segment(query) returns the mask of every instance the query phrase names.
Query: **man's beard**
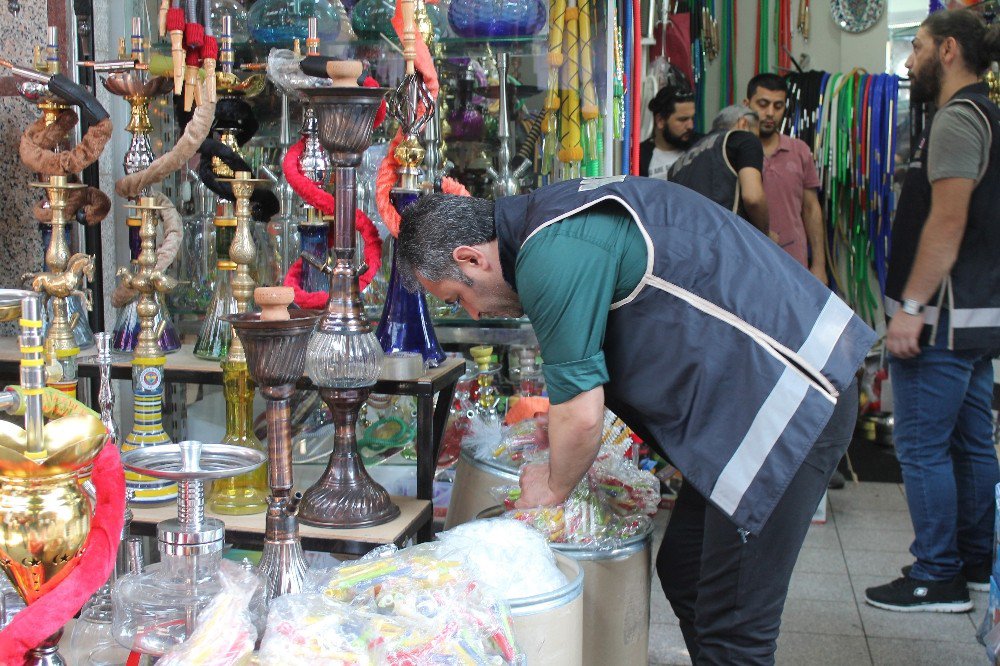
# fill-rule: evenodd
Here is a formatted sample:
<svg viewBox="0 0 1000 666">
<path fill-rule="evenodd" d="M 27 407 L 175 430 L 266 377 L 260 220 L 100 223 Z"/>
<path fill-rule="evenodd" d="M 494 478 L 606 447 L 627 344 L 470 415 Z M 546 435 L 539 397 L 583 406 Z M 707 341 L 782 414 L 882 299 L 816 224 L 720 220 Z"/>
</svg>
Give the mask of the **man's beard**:
<svg viewBox="0 0 1000 666">
<path fill-rule="evenodd" d="M 767 138 L 778 132 L 779 123 L 775 122 L 773 126 L 769 128 L 764 125 L 763 121 L 760 122 L 758 130 L 759 138 Z"/>
<path fill-rule="evenodd" d="M 672 145 L 675 149 L 684 151 L 691 147 L 693 143 L 693 132 L 687 132 L 686 135 L 674 135 L 666 125 L 662 130 L 662 136 L 665 141 Z"/>
<path fill-rule="evenodd" d="M 910 98 L 912 102 L 923 103 L 935 103 L 941 91 L 943 72 L 943 66 L 938 56 L 925 67 L 925 71 L 918 73 L 910 72 Z"/>
</svg>

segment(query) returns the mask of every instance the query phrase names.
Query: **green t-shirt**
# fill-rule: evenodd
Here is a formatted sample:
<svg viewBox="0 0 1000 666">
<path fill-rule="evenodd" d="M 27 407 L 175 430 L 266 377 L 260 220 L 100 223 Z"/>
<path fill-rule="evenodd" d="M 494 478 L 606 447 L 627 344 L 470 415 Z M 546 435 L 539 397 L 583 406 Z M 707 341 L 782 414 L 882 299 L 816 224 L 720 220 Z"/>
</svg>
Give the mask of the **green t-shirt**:
<svg viewBox="0 0 1000 666">
<path fill-rule="evenodd" d="M 607 382 L 609 377 L 602 349 L 610 305 L 634 292 L 645 272 L 648 254 L 642 232 L 621 207 L 607 202 L 542 229 L 524 244 L 516 258 L 516 280 L 521 303 L 532 324 L 541 349 L 544 375 L 551 404 L 559 404 Z"/>
</svg>

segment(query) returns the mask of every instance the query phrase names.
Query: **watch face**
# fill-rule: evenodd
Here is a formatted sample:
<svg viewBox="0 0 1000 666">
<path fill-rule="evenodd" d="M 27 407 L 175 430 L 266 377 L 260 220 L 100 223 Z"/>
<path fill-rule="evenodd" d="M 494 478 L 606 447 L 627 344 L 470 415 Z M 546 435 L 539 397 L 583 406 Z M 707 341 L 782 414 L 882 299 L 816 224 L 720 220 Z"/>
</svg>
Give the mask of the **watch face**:
<svg viewBox="0 0 1000 666">
<path fill-rule="evenodd" d="M 868 30 L 878 22 L 885 10 L 885 0 L 831 0 L 831 11 L 834 22 L 843 30 L 850 33 L 859 33 Z"/>
</svg>

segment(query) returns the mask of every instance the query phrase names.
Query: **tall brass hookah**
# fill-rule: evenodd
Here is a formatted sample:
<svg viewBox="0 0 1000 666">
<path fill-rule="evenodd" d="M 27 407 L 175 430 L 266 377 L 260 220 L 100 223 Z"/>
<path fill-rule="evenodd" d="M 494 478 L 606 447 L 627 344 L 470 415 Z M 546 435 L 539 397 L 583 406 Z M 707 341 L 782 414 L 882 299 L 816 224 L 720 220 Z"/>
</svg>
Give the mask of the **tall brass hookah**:
<svg viewBox="0 0 1000 666">
<path fill-rule="evenodd" d="M 90 64 L 96 72 L 109 72 L 102 82 L 106 90 L 128 102 L 130 109 L 129 121 L 125 128 L 131 135 L 130 143 L 123 159 L 124 174 L 129 175 L 148 169 L 155 158 L 149 137 L 153 129 L 149 116 L 149 108 L 152 101 L 170 91 L 172 82 L 167 77 L 147 75 L 147 43 L 139 17 L 131 17 L 130 53 L 126 53 L 124 38 L 119 42 L 119 60 Z M 122 307 L 115 325 L 114 338 L 115 351 L 134 352 L 135 341 L 132 337 L 137 303 L 134 299 Z M 157 335 L 164 353 L 175 351 L 179 346 L 179 340 L 175 330 L 166 331 L 171 325 L 162 298 L 156 295 L 158 308 L 157 317 Z M 125 218 L 130 237 L 130 248 L 138 234 L 141 223 L 138 215 L 130 215 Z M 138 196 L 146 196 L 152 193 L 146 188 Z M 139 197 L 128 200 L 133 204 L 138 203 Z M 136 256 L 131 260 L 135 267 Z"/>
<path fill-rule="evenodd" d="M 90 307 L 89 295 L 83 288 L 83 277 L 93 278 L 93 259 L 84 254 L 71 254 L 66 239 L 67 223 L 65 211 L 69 190 L 83 189 L 84 185 L 70 182 L 66 176 L 48 176 L 44 181 L 31 186 L 45 188 L 51 213 L 50 229 L 51 235 L 45 254 L 45 271 L 37 273 L 25 273 L 21 281 L 30 282 L 33 290 L 46 295 L 51 319 L 46 336 L 46 354 L 49 385 L 75 398 L 77 383 L 77 360 L 80 342 L 92 342 L 92 334 L 83 312 Z M 58 30 L 50 25 L 46 32 L 47 42 L 44 48 L 35 46 L 32 69 L 18 67 L 4 61 L 4 65 L 25 80 L 19 83 L 18 89 L 23 98 L 36 104 L 41 112 L 46 126 L 53 124 L 61 112 L 69 108 L 67 102 L 50 90 L 48 84 L 51 78 L 59 74 Z"/>
<path fill-rule="evenodd" d="M 243 344 L 237 332 L 233 332 L 226 357 L 222 362 L 224 395 L 226 404 L 226 431 L 222 443 L 249 448 L 266 453 L 267 449 L 254 434 L 253 421 L 254 381 L 250 374 Z M 249 268 L 256 263 L 257 250 L 253 239 L 250 198 L 255 188 L 271 181 L 252 178 L 250 172 L 236 172 L 233 178 L 223 180 L 231 184 L 235 200 L 236 229 L 229 250 L 229 258 L 237 266 L 231 283 L 237 314 L 251 313 L 255 284 Z M 244 475 L 217 480 L 213 484 L 207 507 L 215 513 L 237 515 L 260 513 L 267 509 L 268 485 L 268 467 L 264 465 Z"/>
<path fill-rule="evenodd" d="M 117 275 L 124 286 L 139 293 L 137 307 L 140 329 L 132 361 L 133 388 L 135 405 L 133 427 L 122 443 L 122 451 L 128 451 L 137 448 L 171 443 L 170 437 L 163 428 L 162 414 L 165 356 L 159 344 L 155 320 L 159 308 L 156 298 L 157 294 L 164 296 L 177 285 L 177 281 L 156 268 L 156 229 L 160 211 L 167 207 L 157 205 L 155 198 L 144 196 L 127 208 L 137 212 L 140 220 L 139 234 L 141 243 L 134 273 L 125 267 L 119 268 Z M 160 503 L 176 499 L 177 485 L 169 481 L 126 472 L 127 487 L 135 493 L 133 501 L 139 504 Z"/>
<path fill-rule="evenodd" d="M 225 317 L 236 312 L 236 304 L 230 288 L 232 278 L 237 268 L 233 260 L 227 256 L 230 239 L 236 228 L 235 203 L 219 197 L 214 220 L 217 253 L 215 290 L 195 345 L 194 354 L 201 358 L 218 361 L 225 360 L 233 334 Z M 235 74 L 232 38 L 232 20 L 230 16 L 222 16 L 222 31 L 219 37 L 219 68 L 215 74 L 215 88 L 222 98 L 250 98 L 261 93 L 267 80 L 263 75 L 253 74 L 242 80 Z M 217 123 L 217 127 L 220 142 L 229 148 L 238 156 L 242 157 L 236 135 L 237 128 Z M 232 179 L 235 175 L 234 171 L 217 157 L 212 157 L 212 172 L 218 179 Z"/>
<path fill-rule="evenodd" d="M 78 378 L 77 358 L 80 351 L 73 330 L 81 313 L 69 314 L 69 299 L 80 294 L 89 301 L 83 289 L 83 278 L 90 280 L 94 277 L 94 258 L 84 253 L 71 253 L 65 237 L 66 220 L 65 212 L 69 191 L 86 188 L 84 184 L 70 183 L 66 176 L 50 176 L 46 182 L 32 183 L 32 187 L 43 188 L 46 192 L 51 212 L 51 235 L 45 254 L 46 271 L 34 274 L 26 274 L 24 279 L 30 279 L 32 290 L 44 294 L 51 305 L 52 317 L 45 339 L 48 385 L 75 397 Z"/>
<path fill-rule="evenodd" d="M 96 458 L 108 436 L 104 425 L 94 414 L 80 413 L 43 423 L 42 391 L 46 381 L 42 339 L 41 299 L 33 294 L 22 301 L 20 347 L 22 356 L 20 393 L 26 403 L 24 429 L 9 422 L 0 422 L 0 567 L 29 606 L 59 585 L 78 564 L 81 551 L 90 530 L 91 504 L 80 483 L 79 474 Z M 24 665 L 29 666 L 62 666 L 66 663 L 58 653 L 58 644 L 62 633 L 61 629 L 27 653 Z"/>
</svg>

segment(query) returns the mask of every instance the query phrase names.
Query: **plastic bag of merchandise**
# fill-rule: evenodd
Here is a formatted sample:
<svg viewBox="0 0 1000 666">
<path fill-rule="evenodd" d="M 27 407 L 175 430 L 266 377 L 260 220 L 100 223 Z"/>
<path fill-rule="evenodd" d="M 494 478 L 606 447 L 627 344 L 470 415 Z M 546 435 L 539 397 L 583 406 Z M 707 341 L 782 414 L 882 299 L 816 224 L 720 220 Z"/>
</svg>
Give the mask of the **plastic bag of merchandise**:
<svg viewBox="0 0 1000 666">
<path fill-rule="evenodd" d="M 602 445 L 588 474 L 599 491 L 619 515 L 640 513 L 653 517 L 658 510 L 660 501 L 660 483 L 658 478 L 648 471 L 639 469 L 632 457 L 633 442 L 630 429 L 610 412 L 606 412 L 605 425 L 602 437 Z"/>
<path fill-rule="evenodd" d="M 586 475 L 563 503 L 558 505 L 519 509 L 514 506 L 520 495 L 520 488 L 500 488 L 497 493 L 507 493 L 502 499 L 507 512 L 503 515 L 525 523 L 541 532 L 550 543 L 567 543 L 589 546 L 597 550 L 613 549 L 621 546 L 626 540 L 650 530 L 651 520 L 647 514 L 623 511 L 629 504 L 623 504 L 618 496 L 612 496 L 602 488 L 592 476 Z"/>
<path fill-rule="evenodd" d="M 506 603 L 469 573 L 459 562 L 442 558 L 437 544 L 424 544 L 399 551 L 391 556 L 345 564 L 332 571 L 329 580 L 318 590 L 328 601 L 347 605 L 358 611 L 389 619 L 407 627 L 405 637 L 389 636 L 382 644 L 369 647 L 369 654 L 385 664 L 475 663 L 516 664 L 523 663 L 523 656 L 514 642 L 509 609 Z"/>
<path fill-rule="evenodd" d="M 222 589 L 199 616 L 197 627 L 187 640 L 169 650 L 157 663 L 161 666 L 233 666 L 252 653 L 258 634 L 250 610 L 255 595 L 263 584 L 260 578 L 250 570 L 235 563 L 224 560 L 220 563 L 219 577 Z"/>
<path fill-rule="evenodd" d="M 473 456 L 479 460 L 487 461 L 516 470 L 522 463 L 548 448 L 548 421 L 546 415 L 519 422 L 509 426 L 489 422 L 477 417 L 471 420 L 468 431 L 462 444 L 463 448 L 472 452 Z"/>
<path fill-rule="evenodd" d="M 555 558 L 545 538 L 535 530 L 518 521 L 505 518 L 495 518 L 469 522 L 439 534 L 436 549 L 438 556 L 445 559 L 461 561 L 469 571 L 475 571 L 477 579 L 508 601 L 544 594 L 564 586 L 568 581 L 556 564 Z"/>
<path fill-rule="evenodd" d="M 332 84 L 329 78 L 318 77 L 307 75 L 300 69 L 299 64 L 304 58 L 287 49 L 272 49 L 269 53 L 267 59 L 267 67 L 268 77 L 282 93 L 297 97 L 302 94 L 296 89 L 305 88 L 311 88 L 330 87 Z"/>
</svg>

